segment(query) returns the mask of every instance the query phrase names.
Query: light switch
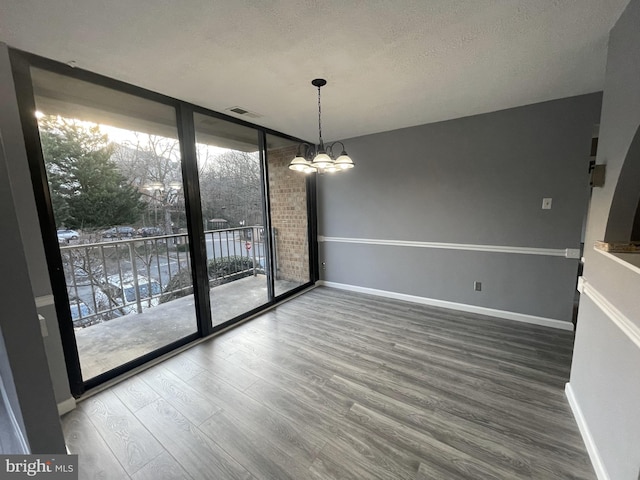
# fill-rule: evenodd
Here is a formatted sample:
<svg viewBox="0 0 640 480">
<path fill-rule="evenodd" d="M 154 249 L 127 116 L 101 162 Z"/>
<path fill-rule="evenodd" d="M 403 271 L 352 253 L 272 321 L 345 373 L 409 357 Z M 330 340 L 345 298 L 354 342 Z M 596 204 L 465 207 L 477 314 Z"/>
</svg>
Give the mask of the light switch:
<svg viewBox="0 0 640 480">
<path fill-rule="evenodd" d="M 543 198 L 542 203 L 542 209 L 551 209 L 552 205 L 552 198 Z"/>
</svg>

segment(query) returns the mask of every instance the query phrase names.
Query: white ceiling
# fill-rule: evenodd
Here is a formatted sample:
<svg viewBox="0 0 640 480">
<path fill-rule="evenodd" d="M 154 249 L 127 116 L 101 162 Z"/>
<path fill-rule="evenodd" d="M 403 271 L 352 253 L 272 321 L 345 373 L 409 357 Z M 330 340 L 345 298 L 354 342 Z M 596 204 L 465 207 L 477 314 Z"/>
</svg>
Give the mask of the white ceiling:
<svg viewBox="0 0 640 480">
<path fill-rule="evenodd" d="M 0 0 L 0 40 L 14 47 L 90 70 L 219 111 L 238 106 L 262 116 L 249 121 L 309 140 L 317 138 L 317 93 L 310 80 L 324 76 L 329 82 L 322 90 L 323 133 L 326 140 L 351 137 L 597 91 L 603 88 L 608 32 L 630 0 L 161 0 Z"/>
</svg>

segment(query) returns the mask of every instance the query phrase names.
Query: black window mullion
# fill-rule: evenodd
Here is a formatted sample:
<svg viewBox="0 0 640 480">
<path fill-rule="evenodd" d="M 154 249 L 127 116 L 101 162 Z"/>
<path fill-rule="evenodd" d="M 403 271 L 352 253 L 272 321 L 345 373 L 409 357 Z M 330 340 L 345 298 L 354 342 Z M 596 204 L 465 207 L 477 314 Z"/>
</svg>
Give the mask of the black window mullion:
<svg viewBox="0 0 640 480">
<path fill-rule="evenodd" d="M 275 268 L 273 262 L 273 258 L 272 231 L 270 199 L 270 192 L 267 145 L 265 131 L 259 130 L 260 164 L 262 178 L 261 187 L 261 191 L 263 206 L 263 222 L 264 230 L 263 234 L 265 266 L 267 278 L 268 298 L 268 302 L 273 302 L 275 297 Z"/>
<path fill-rule="evenodd" d="M 308 175 L 306 179 L 307 197 L 308 240 L 309 250 L 309 270 L 311 283 L 316 283 L 319 279 L 319 261 L 318 250 L 317 227 L 317 210 L 316 187 L 317 183 L 316 174 Z"/>
<path fill-rule="evenodd" d="M 180 140 L 183 182 L 185 191 L 185 204 L 188 230 L 189 248 L 191 257 L 192 275 L 199 336 L 207 336 L 213 332 L 211 314 L 209 281 L 208 277 L 206 245 L 202 216 L 195 136 L 195 130 L 193 118 L 193 109 L 182 103 L 178 105 L 177 116 L 178 135 Z"/>
</svg>

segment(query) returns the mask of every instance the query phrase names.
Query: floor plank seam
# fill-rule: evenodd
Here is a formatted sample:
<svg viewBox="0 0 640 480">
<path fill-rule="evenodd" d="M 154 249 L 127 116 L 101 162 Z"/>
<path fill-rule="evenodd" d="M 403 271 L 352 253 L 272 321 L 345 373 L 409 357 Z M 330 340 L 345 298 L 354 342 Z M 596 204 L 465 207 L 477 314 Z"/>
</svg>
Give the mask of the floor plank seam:
<svg viewBox="0 0 640 480">
<path fill-rule="evenodd" d="M 84 472 L 100 472 L 103 465 L 118 465 L 125 479 L 146 480 L 174 470 L 187 478 L 253 479 L 336 480 L 341 478 L 392 480 L 506 479 L 521 480 L 533 478 L 595 480 L 589 459 L 563 393 L 570 366 L 573 335 L 540 326 L 524 325 L 501 319 L 409 304 L 405 302 L 317 288 L 94 396 L 96 404 L 81 403 L 82 414 L 62 419 L 105 453 L 105 458 L 93 455 Z M 138 448 L 129 459 L 126 447 Z M 212 465 L 202 463 L 202 457 L 212 459 Z M 147 439 L 150 445 L 137 445 Z"/>
</svg>

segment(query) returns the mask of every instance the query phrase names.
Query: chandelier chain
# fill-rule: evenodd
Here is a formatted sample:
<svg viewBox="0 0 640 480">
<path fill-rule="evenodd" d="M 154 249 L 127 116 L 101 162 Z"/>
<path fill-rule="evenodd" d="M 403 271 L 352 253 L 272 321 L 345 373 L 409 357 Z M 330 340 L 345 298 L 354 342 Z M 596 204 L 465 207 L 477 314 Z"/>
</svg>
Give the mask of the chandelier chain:
<svg viewBox="0 0 640 480">
<path fill-rule="evenodd" d="M 323 143 L 322 136 L 321 115 L 321 95 L 320 91 L 321 87 L 319 85 L 318 88 L 318 116 L 319 136 L 319 143 L 322 147 Z"/>
<path fill-rule="evenodd" d="M 296 155 L 291 161 L 288 168 L 291 170 L 307 174 L 312 173 L 334 173 L 352 169 L 355 165 L 353 161 L 346 152 L 344 144 L 340 141 L 335 141 L 330 143 L 325 147 L 322 136 L 321 97 L 321 87 L 326 85 L 327 81 L 322 78 L 316 78 L 310 83 L 318 89 L 318 127 L 319 141 L 318 145 L 314 145 L 304 142 L 300 144 Z M 340 154 L 336 156 L 334 149 L 337 145 L 341 145 L 342 149 Z"/>
</svg>

